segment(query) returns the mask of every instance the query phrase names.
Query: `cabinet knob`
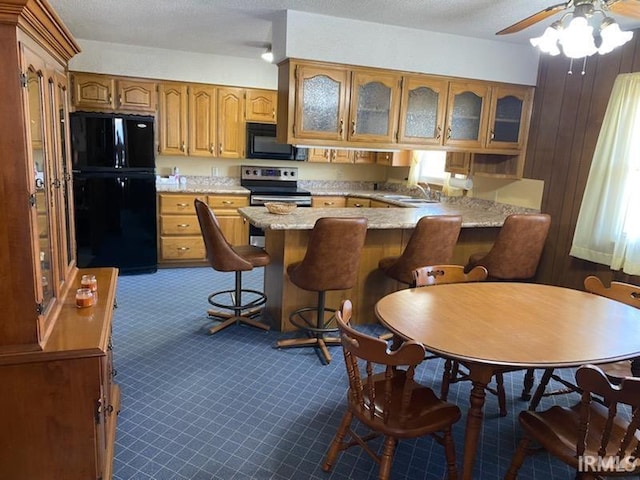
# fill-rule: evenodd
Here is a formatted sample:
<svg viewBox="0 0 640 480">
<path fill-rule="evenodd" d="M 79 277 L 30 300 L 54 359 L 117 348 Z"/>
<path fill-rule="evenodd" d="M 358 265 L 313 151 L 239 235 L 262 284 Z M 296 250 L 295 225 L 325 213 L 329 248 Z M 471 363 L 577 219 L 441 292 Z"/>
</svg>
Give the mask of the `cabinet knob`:
<svg viewBox="0 0 640 480">
<path fill-rule="evenodd" d="M 180 151 L 184 151 L 183 152 L 186 150 L 186 145 L 184 141 L 183 141 L 180 146 Z"/>
<path fill-rule="evenodd" d="M 437 127 L 436 134 L 436 139 L 440 139 L 441 137 L 441 126 L 438 125 Z"/>
<path fill-rule="evenodd" d="M 493 141 L 495 137 L 495 133 L 493 129 L 490 132 L 490 140 Z"/>
<path fill-rule="evenodd" d="M 340 118 L 339 123 L 339 133 L 341 137 L 343 135 L 344 127 L 344 122 L 343 118 Z"/>
<path fill-rule="evenodd" d="M 184 208 L 189 206 L 189 204 L 185 203 L 177 203 L 176 206 L 180 208 Z"/>
<path fill-rule="evenodd" d="M 178 247 L 177 250 L 180 251 L 187 251 L 191 248 L 187 247 Z"/>
<path fill-rule="evenodd" d="M 447 139 L 451 139 L 452 130 L 450 126 L 447 129 Z"/>
<path fill-rule="evenodd" d="M 211 143 L 209 149 L 209 150 L 211 154 L 215 154 L 215 147 L 213 143 Z"/>
<path fill-rule="evenodd" d="M 222 155 L 223 149 L 222 141 L 221 143 L 220 141 L 219 148 L 219 155 Z"/>
<path fill-rule="evenodd" d="M 221 202 L 223 203 L 221 204 L 228 205 L 233 205 L 234 203 L 234 201 L 225 200 Z"/>
<path fill-rule="evenodd" d="M 355 120 L 352 120 L 351 125 L 351 135 L 355 135 L 356 131 L 356 124 Z"/>
<path fill-rule="evenodd" d="M 329 201 L 325 201 L 327 202 L 324 202 L 324 205 L 330 206 L 334 205 L 334 202 Z"/>
<path fill-rule="evenodd" d="M 177 227 L 182 228 L 186 228 L 190 226 L 189 224 L 178 224 Z"/>
</svg>

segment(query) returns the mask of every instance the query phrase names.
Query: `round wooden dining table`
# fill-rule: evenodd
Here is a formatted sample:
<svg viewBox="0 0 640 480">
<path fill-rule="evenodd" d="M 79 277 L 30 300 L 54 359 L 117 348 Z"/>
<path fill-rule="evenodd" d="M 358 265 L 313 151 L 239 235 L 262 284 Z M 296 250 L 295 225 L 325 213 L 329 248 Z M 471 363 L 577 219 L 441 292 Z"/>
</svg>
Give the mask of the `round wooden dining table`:
<svg viewBox="0 0 640 480">
<path fill-rule="evenodd" d="M 599 364 L 628 359 L 640 356 L 640 310 L 623 303 L 585 292 L 561 287 L 529 283 L 473 282 L 404 289 L 390 294 L 377 301 L 375 311 L 379 321 L 391 331 L 403 337 L 422 343 L 426 350 L 448 359 L 462 361 L 468 368 L 472 384 L 469 409 L 467 414 L 463 456 L 462 478 L 470 480 L 481 430 L 486 387 L 495 372 L 515 369 L 573 367 L 585 364 Z"/>
</svg>

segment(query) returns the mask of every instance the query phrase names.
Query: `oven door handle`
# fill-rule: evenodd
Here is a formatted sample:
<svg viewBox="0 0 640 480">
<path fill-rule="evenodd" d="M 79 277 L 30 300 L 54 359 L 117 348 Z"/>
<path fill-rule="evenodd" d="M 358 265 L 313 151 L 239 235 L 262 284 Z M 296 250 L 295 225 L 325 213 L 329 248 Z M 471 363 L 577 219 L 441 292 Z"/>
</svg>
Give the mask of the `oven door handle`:
<svg viewBox="0 0 640 480">
<path fill-rule="evenodd" d="M 251 204 L 254 206 L 259 206 L 264 205 L 265 202 L 275 202 L 294 203 L 298 205 L 311 205 L 310 197 L 306 196 L 295 197 L 287 196 L 281 196 L 273 195 L 265 196 L 255 195 L 251 197 Z"/>
</svg>

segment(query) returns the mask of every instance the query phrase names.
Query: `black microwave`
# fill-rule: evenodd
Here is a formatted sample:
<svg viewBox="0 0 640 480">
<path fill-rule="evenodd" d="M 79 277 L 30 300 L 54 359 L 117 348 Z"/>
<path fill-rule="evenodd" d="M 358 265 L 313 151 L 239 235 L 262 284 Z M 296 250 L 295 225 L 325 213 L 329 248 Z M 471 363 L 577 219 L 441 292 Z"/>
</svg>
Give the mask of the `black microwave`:
<svg viewBox="0 0 640 480">
<path fill-rule="evenodd" d="M 303 148 L 298 148 L 292 145 L 279 143 L 276 140 L 276 124 L 271 124 L 246 122 L 246 158 L 253 159 L 288 160 L 302 161 L 306 160 L 307 154 L 307 150 Z"/>
</svg>

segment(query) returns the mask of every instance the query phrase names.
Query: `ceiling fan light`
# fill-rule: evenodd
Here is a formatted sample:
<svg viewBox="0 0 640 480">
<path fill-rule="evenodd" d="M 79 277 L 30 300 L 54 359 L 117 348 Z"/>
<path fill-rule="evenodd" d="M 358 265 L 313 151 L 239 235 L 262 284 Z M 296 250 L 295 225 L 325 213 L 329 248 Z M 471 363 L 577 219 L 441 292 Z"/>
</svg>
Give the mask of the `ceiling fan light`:
<svg viewBox="0 0 640 480">
<path fill-rule="evenodd" d="M 557 55 L 561 52 L 558 47 L 558 41 L 560 36 L 560 32 L 557 25 L 553 24 L 552 26 L 546 28 L 546 29 L 542 36 L 533 38 L 530 39 L 530 43 L 535 47 L 539 48 L 541 52 L 549 54 L 553 56 Z"/>
<path fill-rule="evenodd" d="M 629 41 L 633 37 L 633 32 L 625 31 L 620 30 L 619 25 L 611 18 L 607 17 L 602 21 L 600 34 L 603 41 L 597 51 L 602 55 L 608 53 Z"/>
<path fill-rule="evenodd" d="M 565 55 L 570 58 L 581 58 L 592 55 L 598 51 L 593 36 L 593 27 L 589 25 L 587 19 L 579 16 L 572 19 L 568 27 L 561 32 L 559 42 Z"/>
<path fill-rule="evenodd" d="M 261 54 L 261 58 L 265 61 L 269 63 L 272 63 L 273 61 L 273 54 L 271 48 L 267 48 L 267 50 Z"/>
</svg>

